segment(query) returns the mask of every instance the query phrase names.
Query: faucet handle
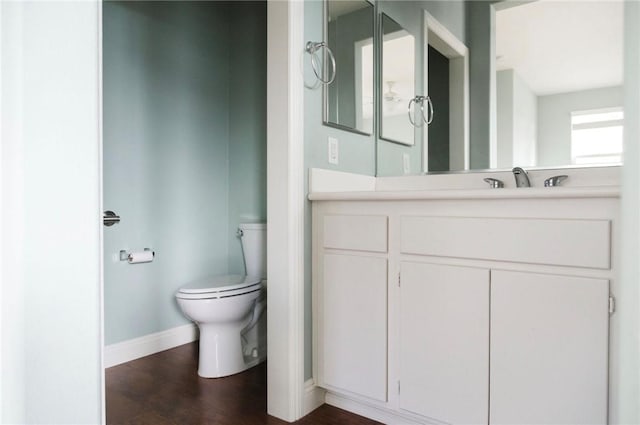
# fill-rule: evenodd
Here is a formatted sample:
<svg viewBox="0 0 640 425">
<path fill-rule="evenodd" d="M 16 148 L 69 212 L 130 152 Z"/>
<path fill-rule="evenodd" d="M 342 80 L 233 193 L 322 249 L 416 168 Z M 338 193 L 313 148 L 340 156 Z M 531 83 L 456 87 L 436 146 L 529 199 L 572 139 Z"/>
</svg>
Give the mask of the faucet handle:
<svg viewBox="0 0 640 425">
<path fill-rule="evenodd" d="M 566 175 L 557 175 L 559 176 L 554 176 L 549 178 L 544 181 L 544 185 L 545 187 L 549 187 L 560 186 L 561 183 L 569 177 Z"/>
<path fill-rule="evenodd" d="M 484 178 L 483 180 L 488 183 L 491 188 L 503 188 L 504 186 L 504 184 L 501 180 L 493 178 L 486 177 L 488 178 Z"/>
</svg>

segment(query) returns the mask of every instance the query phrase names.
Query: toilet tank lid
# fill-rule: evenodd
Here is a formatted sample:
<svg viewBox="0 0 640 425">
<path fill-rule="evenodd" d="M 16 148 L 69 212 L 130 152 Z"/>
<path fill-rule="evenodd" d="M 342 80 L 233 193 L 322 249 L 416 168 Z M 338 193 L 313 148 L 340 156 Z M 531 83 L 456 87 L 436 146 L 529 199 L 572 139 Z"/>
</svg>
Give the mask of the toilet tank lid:
<svg viewBox="0 0 640 425">
<path fill-rule="evenodd" d="M 189 283 L 183 286 L 179 290 L 180 293 L 198 293 L 217 292 L 241 289 L 245 287 L 261 283 L 262 279 L 259 277 L 255 277 L 243 275 L 221 275 L 217 276 L 212 276 Z"/>
</svg>

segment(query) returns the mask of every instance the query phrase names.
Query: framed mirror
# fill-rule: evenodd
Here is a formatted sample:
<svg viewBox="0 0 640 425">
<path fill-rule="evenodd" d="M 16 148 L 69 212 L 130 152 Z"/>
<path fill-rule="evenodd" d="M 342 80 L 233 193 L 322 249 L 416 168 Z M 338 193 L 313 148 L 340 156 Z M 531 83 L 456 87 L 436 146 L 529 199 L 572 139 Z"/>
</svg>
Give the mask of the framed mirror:
<svg viewBox="0 0 640 425">
<path fill-rule="evenodd" d="M 329 126 L 366 135 L 373 134 L 374 117 L 374 6 L 366 0 L 325 0 L 325 41 L 334 54 L 336 63 L 336 76 L 334 82 L 324 88 L 324 104 L 323 123 Z"/>
<path fill-rule="evenodd" d="M 382 43 L 381 50 L 380 83 L 378 88 L 380 109 L 380 128 L 379 139 L 411 146 L 415 144 L 415 138 L 416 128 L 409 119 L 408 110 L 408 104 L 415 95 L 415 37 L 385 13 L 382 13 L 380 18 Z"/>
</svg>

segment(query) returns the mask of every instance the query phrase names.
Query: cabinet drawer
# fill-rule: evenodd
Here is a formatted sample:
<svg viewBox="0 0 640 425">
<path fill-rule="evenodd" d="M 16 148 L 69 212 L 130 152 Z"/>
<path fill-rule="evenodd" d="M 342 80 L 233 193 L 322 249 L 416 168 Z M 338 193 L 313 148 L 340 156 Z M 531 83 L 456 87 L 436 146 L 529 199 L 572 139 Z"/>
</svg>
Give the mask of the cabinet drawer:
<svg viewBox="0 0 640 425">
<path fill-rule="evenodd" d="M 528 263 L 601 269 L 610 269 L 610 250 L 611 226 L 609 220 L 584 220 L 554 219 L 442 217 L 404 216 L 401 220 L 401 252 L 405 254 L 414 254 Z"/>
<path fill-rule="evenodd" d="M 328 215 L 324 217 L 324 248 L 378 252 L 387 252 L 388 239 L 387 238 L 387 216 L 355 215 Z"/>
</svg>

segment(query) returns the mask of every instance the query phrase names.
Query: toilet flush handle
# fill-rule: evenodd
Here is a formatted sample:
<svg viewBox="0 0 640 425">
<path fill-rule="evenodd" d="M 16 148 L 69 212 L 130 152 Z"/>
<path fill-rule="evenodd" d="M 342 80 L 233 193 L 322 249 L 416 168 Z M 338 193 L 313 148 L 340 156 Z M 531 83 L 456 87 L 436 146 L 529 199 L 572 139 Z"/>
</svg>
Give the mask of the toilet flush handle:
<svg viewBox="0 0 640 425">
<path fill-rule="evenodd" d="M 238 237 L 242 238 L 244 235 L 244 233 L 242 229 L 238 228 L 236 233 Z"/>
</svg>

